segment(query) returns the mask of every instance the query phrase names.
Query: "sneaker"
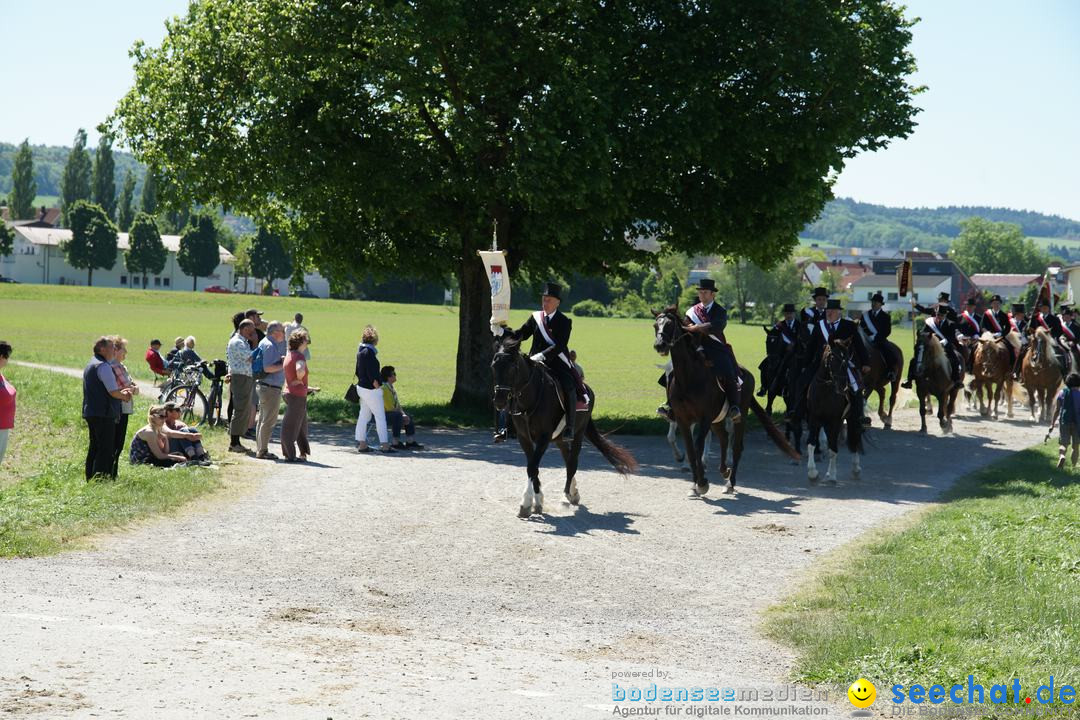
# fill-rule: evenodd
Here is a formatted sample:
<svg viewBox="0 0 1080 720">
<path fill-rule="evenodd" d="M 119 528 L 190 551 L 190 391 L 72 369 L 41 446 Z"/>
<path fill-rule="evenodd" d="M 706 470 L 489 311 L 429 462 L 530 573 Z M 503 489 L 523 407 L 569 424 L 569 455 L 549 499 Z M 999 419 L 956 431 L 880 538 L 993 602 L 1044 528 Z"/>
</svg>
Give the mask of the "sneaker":
<svg viewBox="0 0 1080 720">
<path fill-rule="evenodd" d="M 405 448 L 413 450 L 421 450 L 425 449 L 425 446 L 415 441 L 412 441 L 405 444 Z"/>
<path fill-rule="evenodd" d="M 389 447 L 399 450 L 404 450 L 408 446 L 403 442 L 399 441 L 394 443 Z"/>
<path fill-rule="evenodd" d="M 230 445 L 227 451 L 237 453 L 242 453 L 246 454 L 249 450 L 241 444 L 235 445 Z"/>
<path fill-rule="evenodd" d="M 357 443 L 357 452 L 362 453 L 371 453 L 376 451 L 372 447 L 368 446 L 363 446 Z"/>
<path fill-rule="evenodd" d="M 506 441 L 507 437 L 507 433 L 505 430 L 494 432 L 493 439 L 493 443 L 501 443 Z"/>
<path fill-rule="evenodd" d="M 382 454 L 395 454 L 397 451 L 392 448 L 394 447 L 387 445 L 379 447 L 379 452 Z"/>
<path fill-rule="evenodd" d="M 1065 463 L 1066 459 L 1065 456 L 1060 456 L 1059 458 L 1056 466 L 1059 470 L 1064 468 Z"/>
<path fill-rule="evenodd" d="M 279 459 L 278 456 L 271 452 L 267 451 L 262 451 L 256 454 L 256 459 L 262 459 L 275 460 Z"/>
</svg>

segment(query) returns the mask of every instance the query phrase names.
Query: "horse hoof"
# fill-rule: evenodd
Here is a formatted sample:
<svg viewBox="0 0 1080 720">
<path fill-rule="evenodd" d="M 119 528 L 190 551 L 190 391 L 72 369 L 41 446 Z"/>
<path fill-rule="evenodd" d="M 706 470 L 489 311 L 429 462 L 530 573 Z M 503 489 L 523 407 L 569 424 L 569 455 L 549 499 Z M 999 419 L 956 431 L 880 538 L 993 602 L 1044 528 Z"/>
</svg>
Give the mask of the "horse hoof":
<svg viewBox="0 0 1080 720">
<path fill-rule="evenodd" d="M 736 491 L 734 486 L 730 484 L 727 484 L 722 492 L 724 494 L 734 495 Z"/>
<path fill-rule="evenodd" d="M 816 483 L 819 478 L 819 474 L 815 472 L 813 473 L 808 473 L 808 481 L 811 483 Z"/>
<path fill-rule="evenodd" d="M 571 505 L 577 506 L 580 501 L 580 497 L 578 493 L 574 493 L 574 494 L 566 496 L 566 501 Z"/>
<path fill-rule="evenodd" d="M 542 515 L 543 513 L 543 509 L 542 505 L 538 504 L 536 505 L 535 505 L 532 511 L 532 514 L 538 515 Z"/>
<path fill-rule="evenodd" d="M 831 478 L 827 477 L 826 478 L 823 482 L 824 485 L 834 486 L 838 484 L 835 478 Z"/>
<path fill-rule="evenodd" d="M 722 473 L 724 479 L 730 481 L 732 476 L 733 472 L 732 468 L 725 468 Z"/>
<path fill-rule="evenodd" d="M 861 480 L 861 473 L 857 471 L 852 471 L 851 476 L 852 481 L 853 481 L 857 482 Z"/>
<path fill-rule="evenodd" d="M 518 518 L 526 518 L 530 517 L 531 513 L 531 509 L 524 506 L 520 506 L 518 513 Z"/>
</svg>

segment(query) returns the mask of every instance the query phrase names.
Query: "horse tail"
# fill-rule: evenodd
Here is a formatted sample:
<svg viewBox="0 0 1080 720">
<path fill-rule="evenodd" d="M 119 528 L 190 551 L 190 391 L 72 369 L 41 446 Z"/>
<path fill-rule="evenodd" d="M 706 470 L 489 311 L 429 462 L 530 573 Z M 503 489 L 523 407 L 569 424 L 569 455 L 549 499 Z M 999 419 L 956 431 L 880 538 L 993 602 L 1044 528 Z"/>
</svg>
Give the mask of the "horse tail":
<svg viewBox="0 0 1080 720">
<path fill-rule="evenodd" d="M 771 418 L 760 404 L 755 396 L 751 394 L 750 399 L 751 408 L 768 435 L 780 450 L 796 461 L 801 459 L 801 454 L 791 446 L 785 438 L 782 432 L 776 427 Z"/>
<path fill-rule="evenodd" d="M 585 436 L 619 473 L 624 475 L 637 472 L 639 466 L 637 461 L 628 449 L 624 448 L 609 440 L 598 431 L 592 418 L 590 416 L 585 432 Z"/>
</svg>

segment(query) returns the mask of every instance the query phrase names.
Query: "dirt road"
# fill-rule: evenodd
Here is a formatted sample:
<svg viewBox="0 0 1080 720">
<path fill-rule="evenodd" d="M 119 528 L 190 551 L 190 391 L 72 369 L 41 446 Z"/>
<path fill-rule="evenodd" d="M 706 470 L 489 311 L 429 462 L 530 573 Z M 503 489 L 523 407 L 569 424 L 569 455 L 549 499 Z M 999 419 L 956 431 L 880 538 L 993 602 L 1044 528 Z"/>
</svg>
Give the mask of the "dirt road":
<svg viewBox="0 0 1080 720">
<path fill-rule="evenodd" d="M 811 489 L 802 466 L 793 466 L 755 433 L 745 455 L 738 497 L 687 498 L 688 483 L 660 438 L 620 438 L 642 461 L 641 474 L 622 479 L 590 448 L 579 476 L 582 506 L 563 506 L 556 452 L 544 464 L 547 515 L 526 521 L 515 517 L 525 480 L 519 448 L 492 445 L 485 433 L 439 431 L 422 437 L 429 450 L 392 456 L 358 455 L 348 429 L 320 430 L 310 465 L 271 464 L 249 491 L 210 500 L 175 518 L 165 518 L 95 541 L 93 549 L 49 558 L 0 562 L 0 713 L 15 717 L 510 718 L 599 718 L 612 716 L 612 684 L 760 688 L 785 686 L 792 653 L 760 637 L 760 611 L 782 598 L 820 557 L 876 525 L 931 500 L 957 476 L 1041 440 L 1044 431 L 1025 422 L 956 422 L 956 437 L 918 436 L 915 412 L 898 410 L 898 431 L 874 431 L 859 483 L 846 482 L 851 459 L 841 454 L 841 485 Z"/>
</svg>

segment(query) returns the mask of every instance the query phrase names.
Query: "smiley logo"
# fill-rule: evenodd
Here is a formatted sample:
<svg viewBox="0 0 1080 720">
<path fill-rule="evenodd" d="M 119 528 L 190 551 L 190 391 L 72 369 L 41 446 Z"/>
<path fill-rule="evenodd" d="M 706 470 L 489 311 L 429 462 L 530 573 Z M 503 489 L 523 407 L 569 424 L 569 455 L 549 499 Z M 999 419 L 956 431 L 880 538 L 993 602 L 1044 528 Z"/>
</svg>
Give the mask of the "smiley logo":
<svg viewBox="0 0 1080 720">
<path fill-rule="evenodd" d="M 850 702 L 857 708 L 866 708 L 873 704 L 876 698 L 876 689 L 874 685 L 861 677 L 851 685 L 848 690 L 848 697 Z"/>
</svg>

